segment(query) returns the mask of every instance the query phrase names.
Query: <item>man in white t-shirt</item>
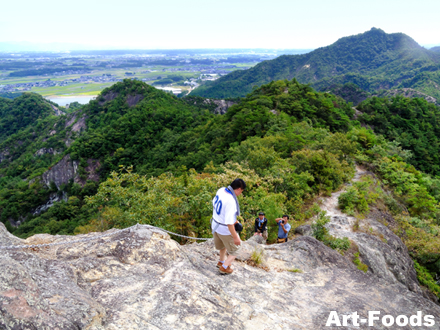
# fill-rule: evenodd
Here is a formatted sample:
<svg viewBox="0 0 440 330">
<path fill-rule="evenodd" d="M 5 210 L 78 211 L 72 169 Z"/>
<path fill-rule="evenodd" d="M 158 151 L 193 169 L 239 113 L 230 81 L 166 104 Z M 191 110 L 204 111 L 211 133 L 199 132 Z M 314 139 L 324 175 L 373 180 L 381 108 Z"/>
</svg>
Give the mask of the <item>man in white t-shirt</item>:
<svg viewBox="0 0 440 330">
<path fill-rule="evenodd" d="M 231 274 L 233 271 L 230 266 L 238 254 L 241 246 L 240 238 L 234 226 L 237 221 L 237 216 L 240 215 L 240 209 L 237 197 L 245 190 L 246 186 L 245 182 L 241 179 L 235 179 L 230 186 L 221 188 L 218 190 L 216 195 L 213 200 L 212 232 L 213 232 L 215 248 L 219 250 L 220 260 L 217 265 L 221 274 Z M 226 258 L 226 251 L 229 254 Z"/>
</svg>

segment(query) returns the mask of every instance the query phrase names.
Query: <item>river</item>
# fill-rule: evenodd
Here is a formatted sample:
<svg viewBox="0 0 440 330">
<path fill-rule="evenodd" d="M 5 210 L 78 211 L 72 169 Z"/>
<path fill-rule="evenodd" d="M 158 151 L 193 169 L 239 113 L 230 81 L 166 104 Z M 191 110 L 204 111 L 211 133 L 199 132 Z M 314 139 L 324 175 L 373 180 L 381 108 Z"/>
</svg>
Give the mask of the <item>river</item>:
<svg viewBox="0 0 440 330">
<path fill-rule="evenodd" d="M 78 96 L 58 96 L 48 97 L 49 100 L 56 103 L 60 106 L 65 106 L 73 102 L 77 102 L 81 104 L 86 104 L 91 100 L 97 97 L 96 96 L 96 95 L 85 96 L 81 95 L 76 95 Z"/>
</svg>

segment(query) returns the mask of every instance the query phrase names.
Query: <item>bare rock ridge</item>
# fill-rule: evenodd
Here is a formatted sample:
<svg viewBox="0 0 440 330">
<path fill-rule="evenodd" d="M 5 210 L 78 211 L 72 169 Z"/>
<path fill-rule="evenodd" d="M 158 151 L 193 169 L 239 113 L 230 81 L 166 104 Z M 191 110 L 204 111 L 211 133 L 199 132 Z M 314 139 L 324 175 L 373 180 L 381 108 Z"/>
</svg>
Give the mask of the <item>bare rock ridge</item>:
<svg viewBox="0 0 440 330">
<path fill-rule="evenodd" d="M 403 242 L 387 227 L 372 217 L 367 217 L 360 222 L 354 216 L 348 216 L 340 211 L 337 207 L 338 203 L 338 198 L 344 190 L 342 190 L 332 194 L 329 198 L 324 198 L 321 207 L 330 217 L 330 221 L 327 225 L 330 234 L 338 238 L 347 237 L 358 246 L 361 261 L 368 266 L 368 272 L 376 275 L 376 276 L 392 283 L 400 282 L 410 290 L 419 293 L 421 293 L 413 263 Z M 366 171 L 357 166 L 354 181 L 358 181 L 363 175 L 369 175 Z M 359 231 L 355 231 L 353 228 L 356 223 L 361 227 Z M 369 233 L 364 233 L 366 228 Z M 306 230 L 302 228 L 298 230 Z"/>
<path fill-rule="evenodd" d="M 43 234 L 33 236 L 25 240 L 18 239 L 7 232 L 0 222 L 0 245 L 35 244 L 65 242 L 86 238 L 90 240 L 69 244 L 21 250 L 0 250 L 0 328 L 9 330 L 30 329 L 87 329 L 91 330 L 144 329 L 333 329 L 325 326 L 331 310 L 345 315 L 355 312 L 365 318 L 369 311 L 380 311 L 382 315 L 415 315 L 419 310 L 425 315 L 433 315 L 437 321 L 440 317 L 440 307 L 422 296 L 417 289 L 405 282 L 371 272 L 365 273 L 357 269 L 353 263 L 337 252 L 327 247 L 312 237 L 300 236 L 284 244 L 262 245 L 251 239 L 243 243 L 243 253 L 234 265 L 234 274 L 227 276 L 219 275 L 216 266 L 218 255 L 214 248 L 212 240 L 181 246 L 158 228 L 146 225 L 137 225 L 123 230 L 111 229 L 111 236 L 96 238 L 102 233 L 92 233 L 75 237 Z M 265 251 L 266 269 L 250 266 L 249 257 L 255 249 Z M 380 323 L 360 329 L 385 329 Z M 440 329 L 436 323 L 431 329 Z"/>
</svg>

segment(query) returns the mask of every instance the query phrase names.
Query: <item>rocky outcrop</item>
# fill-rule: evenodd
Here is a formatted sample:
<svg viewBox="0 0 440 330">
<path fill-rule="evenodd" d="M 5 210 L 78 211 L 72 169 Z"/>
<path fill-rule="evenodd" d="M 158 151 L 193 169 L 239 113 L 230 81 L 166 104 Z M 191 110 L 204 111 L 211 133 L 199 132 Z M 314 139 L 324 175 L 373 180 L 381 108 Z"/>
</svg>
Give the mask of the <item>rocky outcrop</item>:
<svg viewBox="0 0 440 330">
<path fill-rule="evenodd" d="M 68 184 L 69 180 L 73 179 L 77 176 L 79 161 L 74 161 L 70 159 L 70 155 L 66 155 L 55 165 L 47 171 L 42 175 L 42 180 L 46 186 L 50 186 L 51 182 L 55 182 L 54 183 L 59 190 L 62 184 Z"/>
<path fill-rule="evenodd" d="M 98 172 L 101 166 L 100 162 L 98 160 L 90 159 L 87 160 L 87 166 L 84 168 L 86 175 L 82 177 L 79 173 L 79 161 L 75 160 L 71 160 L 70 155 L 66 155 L 55 165 L 48 170 L 40 177 L 36 177 L 28 181 L 30 186 L 31 185 L 38 181 L 40 181 L 49 188 L 52 182 L 53 182 L 59 191 L 60 189 L 63 184 L 68 184 L 70 180 L 81 185 L 83 187 L 89 179 L 98 183 L 100 178 Z M 58 191 L 51 194 L 44 204 L 37 206 L 32 212 L 33 215 L 37 215 L 53 206 L 56 202 L 67 201 L 69 196 L 64 192 Z M 22 220 L 16 221 L 9 219 L 12 226 L 16 227 L 22 223 Z M 43 150 L 46 151 L 44 148 L 38 151 L 38 155 L 42 154 Z"/>
<path fill-rule="evenodd" d="M 37 215 L 45 211 L 51 207 L 57 202 L 63 201 L 61 200 L 67 201 L 68 199 L 67 193 L 63 192 L 57 193 L 59 192 L 55 193 L 50 193 L 49 198 L 46 203 L 37 207 L 32 213 L 33 215 Z M 13 225 L 12 222 L 11 225 Z"/>
<path fill-rule="evenodd" d="M 101 165 L 99 161 L 91 159 L 86 160 L 88 165 L 85 169 L 87 174 L 86 178 L 82 179 L 78 173 L 79 161 L 75 160 L 71 160 L 70 155 L 66 155 L 55 165 L 47 171 L 42 175 L 42 181 L 46 186 L 50 186 L 51 182 L 55 182 L 54 183 L 59 190 L 61 185 L 69 183 L 70 180 L 74 180 L 75 183 L 79 183 L 83 186 L 87 180 L 90 180 L 98 182 L 99 180 L 99 176 L 98 171 Z"/>
<path fill-rule="evenodd" d="M 312 229 L 310 225 L 302 225 L 295 228 L 295 233 L 304 236 L 311 236 L 312 234 Z"/>
<path fill-rule="evenodd" d="M 98 172 L 101 167 L 101 163 L 97 160 L 92 159 L 88 159 L 87 161 L 87 165 L 84 170 L 87 174 L 86 178 L 82 179 L 79 175 L 75 175 L 74 180 L 75 183 L 79 183 L 82 186 L 84 186 L 88 179 L 89 180 L 99 182 L 100 177 L 99 176 Z"/>
<path fill-rule="evenodd" d="M 8 218 L 8 221 L 11 226 L 15 228 L 17 228 L 26 221 L 26 217 L 22 216 L 19 216 L 19 217 L 15 219 L 11 217 Z"/>
<path fill-rule="evenodd" d="M 60 110 L 55 106 L 51 104 L 50 105 L 52 108 L 54 112 L 55 117 L 56 116 L 60 116 L 65 115 L 65 112 L 64 112 Z"/>
<path fill-rule="evenodd" d="M 141 101 L 144 97 L 142 94 L 136 94 L 134 95 L 128 95 L 126 101 L 129 106 L 132 107 L 134 106 Z"/>
<path fill-rule="evenodd" d="M 207 99 L 203 101 L 206 104 L 214 104 L 217 106 L 214 110 L 214 113 L 217 114 L 224 114 L 227 112 L 228 108 L 237 103 L 237 102 L 222 100 Z"/>
<path fill-rule="evenodd" d="M 37 156 L 41 156 L 45 154 L 47 154 L 56 155 L 60 153 L 55 150 L 56 149 L 50 148 L 42 148 L 36 151 L 34 155 Z"/>
<path fill-rule="evenodd" d="M 352 109 L 353 109 L 355 113 L 354 112 L 353 118 L 356 119 L 360 116 L 364 114 L 355 107 L 352 107 Z"/>
<path fill-rule="evenodd" d="M 349 216 L 343 213 L 337 208 L 339 195 L 344 191 L 340 191 L 332 194 L 330 198 L 324 198 L 321 207 L 330 217 L 330 221 L 326 226 L 329 230 L 330 234 L 338 238 L 348 237 L 358 247 L 361 261 L 368 266 L 368 272 L 391 283 L 401 283 L 414 292 L 421 293 L 413 263 L 403 242 L 387 227 L 372 217 L 367 217 L 359 221 L 355 217 Z M 361 176 L 368 174 L 362 169 L 357 167 L 357 173 L 353 181 L 359 180 Z"/>
<path fill-rule="evenodd" d="M 119 94 L 115 92 L 112 91 L 102 95 L 102 93 L 98 100 L 98 104 L 101 105 L 102 105 L 107 102 L 114 100 L 115 98 L 119 96 Z"/>
<path fill-rule="evenodd" d="M 10 157 L 7 157 L 10 155 L 9 150 L 7 147 L 6 149 L 5 149 L 2 151 L 0 151 L 0 163 L 5 160 L 6 160 Z"/>
<path fill-rule="evenodd" d="M 246 241 L 251 244 L 253 242 L 257 243 L 258 244 L 265 244 L 266 242 L 266 241 L 263 237 L 259 235 L 254 235 L 256 236 L 252 236 L 249 240 Z"/>
<path fill-rule="evenodd" d="M 5 246 L 18 245 L 23 244 L 24 240 L 20 239 L 8 232 L 6 228 L 3 224 L 4 223 L 0 223 L 0 246 Z M 0 255 L 2 254 L 0 251 Z"/>
<path fill-rule="evenodd" d="M 252 240 L 243 243 L 243 254 L 234 264 L 234 274 L 227 276 L 219 275 L 216 265 L 219 256 L 211 241 L 181 246 L 158 228 L 141 224 L 124 230 L 111 230 L 112 235 L 98 238 L 100 234 L 94 233 L 74 237 L 68 236 L 35 235 L 24 241 L 11 236 L 0 222 L 0 245 L 66 243 L 81 239 L 87 240 L 69 244 L 21 250 L 6 250 L 0 254 L 0 328 L 9 330 L 30 329 L 88 329 L 92 330 L 147 329 L 333 329 L 325 325 L 331 311 L 336 311 L 341 315 L 356 312 L 364 318 L 368 316 L 368 311 L 380 311 L 381 315 L 414 315 L 419 311 L 438 320 L 440 316 L 440 307 L 398 281 L 391 282 L 370 272 L 365 274 L 343 256 L 311 237 L 300 236 L 284 244 L 261 245 Z M 264 252 L 265 258 L 263 267 L 252 266 L 249 257 L 254 248 Z M 386 329 L 377 320 L 374 327 L 363 325 L 362 329 Z M 431 329 L 440 329 L 436 323 Z"/>
<path fill-rule="evenodd" d="M 84 115 L 80 116 L 77 111 L 77 113 L 71 114 L 66 121 L 65 125 L 65 129 L 66 128 L 70 127 L 70 132 L 66 133 L 66 138 L 63 140 L 68 148 L 73 142 L 72 135 L 73 132 L 77 132 L 81 133 L 87 129 L 86 121 L 87 117 Z"/>
<path fill-rule="evenodd" d="M 76 117 L 72 118 L 75 119 L 76 121 L 70 125 L 66 125 L 66 127 L 72 125 L 71 130 L 71 132 L 79 132 L 84 130 L 87 128 L 85 120 L 87 119 L 85 118 L 87 117 L 83 116 L 78 119 L 76 120 L 76 119 Z M 70 123 L 70 121 L 68 122 Z"/>
</svg>

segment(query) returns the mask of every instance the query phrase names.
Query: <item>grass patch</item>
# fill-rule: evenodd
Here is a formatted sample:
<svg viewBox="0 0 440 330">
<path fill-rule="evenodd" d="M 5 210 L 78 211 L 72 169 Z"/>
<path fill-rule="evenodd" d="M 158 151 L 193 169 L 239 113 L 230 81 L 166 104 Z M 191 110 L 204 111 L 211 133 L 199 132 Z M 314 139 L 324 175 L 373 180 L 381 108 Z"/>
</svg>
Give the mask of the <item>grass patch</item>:
<svg viewBox="0 0 440 330">
<path fill-rule="evenodd" d="M 357 253 L 354 253 L 354 257 L 353 262 L 357 267 L 357 268 L 365 273 L 368 271 L 368 266 L 366 264 L 362 263 L 360 259 L 359 258 L 359 252 L 355 252 Z"/>
<path fill-rule="evenodd" d="M 302 273 L 304 272 L 300 269 L 296 268 L 291 268 L 293 269 L 287 269 L 287 271 L 295 273 Z"/>
<path fill-rule="evenodd" d="M 252 252 L 251 256 L 251 260 L 258 266 L 262 265 L 263 264 L 265 260 L 264 255 L 264 250 L 262 249 L 257 248 Z"/>
<path fill-rule="evenodd" d="M 264 250 L 260 248 L 255 248 L 255 249 L 252 253 L 250 259 L 246 260 L 245 263 L 253 267 L 261 268 L 262 269 L 266 271 L 270 271 L 269 266 L 268 268 L 265 264 L 265 259 Z"/>
</svg>

